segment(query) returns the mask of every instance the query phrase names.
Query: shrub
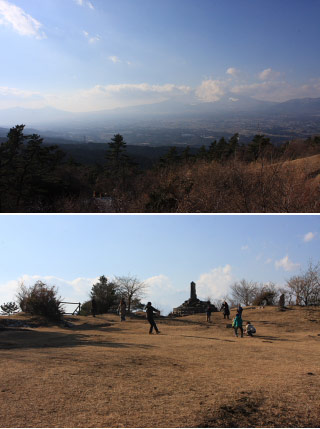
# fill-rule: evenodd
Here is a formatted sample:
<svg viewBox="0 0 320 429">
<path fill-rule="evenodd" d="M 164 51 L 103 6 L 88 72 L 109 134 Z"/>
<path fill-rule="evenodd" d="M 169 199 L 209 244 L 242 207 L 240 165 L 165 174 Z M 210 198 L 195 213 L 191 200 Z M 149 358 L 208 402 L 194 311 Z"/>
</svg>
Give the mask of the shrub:
<svg viewBox="0 0 320 429">
<path fill-rule="evenodd" d="M 91 304 L 91 300 L 90 300 L 88 301 L 87 301 L 82 304 L 81 305 L 81 309 L 79 315 L 83 316 L 87 316 L 91 314 L 91 309 L 92 305 Z"/>
<path fill-rule="evenodd" d="M 61 298 L 57 296 L 57 290 L 55 286 L 49 286 L 44 283 L 38 280 L 34 285 L 28 288 L 22 284 L 18 293 L 18 298 L 19 304 L 22 310 L 27 313 L 34 315 L 42 316 L 48 319 L 57 321 L 61 319 L 62 315 L 61 304 L 60 302 Z"/>
<path fill-rule="evenodd" d="M 253 305 L 276 305 L 278 296 L 279 296 L 279 292 L 274 284 L 271 283 L 267 285 L 262 285 L 257 292 L 257 293 L 253 301 Z"/>
</svg>

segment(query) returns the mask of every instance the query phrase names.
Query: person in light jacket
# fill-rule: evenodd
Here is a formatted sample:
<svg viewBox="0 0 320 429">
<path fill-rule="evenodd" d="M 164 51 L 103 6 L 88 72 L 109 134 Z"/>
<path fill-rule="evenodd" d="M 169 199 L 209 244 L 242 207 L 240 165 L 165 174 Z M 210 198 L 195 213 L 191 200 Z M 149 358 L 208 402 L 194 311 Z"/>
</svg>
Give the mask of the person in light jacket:
<svg viewBox="0 0 320 429">
<path fill-rule="evenodd" d="M 250 322 L 249 320 L 247 323 L 245 332 L 247 335 L 252 337 L 256 332 L 256 329 Z"/>
</svg>

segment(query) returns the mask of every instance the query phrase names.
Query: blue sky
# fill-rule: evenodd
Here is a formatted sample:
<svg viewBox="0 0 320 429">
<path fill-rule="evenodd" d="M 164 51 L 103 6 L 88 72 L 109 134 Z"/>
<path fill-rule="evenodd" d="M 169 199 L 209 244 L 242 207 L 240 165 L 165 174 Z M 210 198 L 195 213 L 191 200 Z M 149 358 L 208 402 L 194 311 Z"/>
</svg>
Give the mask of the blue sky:
<svg viewBox="0 0 320 429">
<path fill-rule="evenodd" d="M 197 0 L 0 0 L 0 40 L 5 67 L 0 69 L 0 108 L 19 106 L 24 107 L 38 107 L 49 106 L 72 111 L 100 110 L 154 102 L 180 97 L 201 101 L 217 101 L 224 96 L 251 96 L 261 99 L 279 101 L 299 97 L 320 97 L 320 58 L 318 54 L 320 0 Z"/>
<path fill-rule="evenodd" d="M 189 298 L 189 286 L 191 281 L 196 281 L 198 297 L 218 299 L 227 294 L 231 283 L 243 279 L 266 283 L 271 281 L 282 287 L 287 279 L 305 269 L 310 259 L 317 263 L 320 252 L 320 230 L 319 215 L 266 215 L 214 215 L 87 215 L 22 215 L 0 215 L 0 245 L 1 259 L 0 282 L 0 303 L 13 300 L 19 283 L 23 281 L 28 286 L 39 280 L 58 287 L 63 298 L 77 302 L 88 299 L 90 289 L 99 276 L 105 275 L 109 278 L 130 274 L 137 276 L 149 286 L 147 297 L 166 312 Z"/>
</svg>

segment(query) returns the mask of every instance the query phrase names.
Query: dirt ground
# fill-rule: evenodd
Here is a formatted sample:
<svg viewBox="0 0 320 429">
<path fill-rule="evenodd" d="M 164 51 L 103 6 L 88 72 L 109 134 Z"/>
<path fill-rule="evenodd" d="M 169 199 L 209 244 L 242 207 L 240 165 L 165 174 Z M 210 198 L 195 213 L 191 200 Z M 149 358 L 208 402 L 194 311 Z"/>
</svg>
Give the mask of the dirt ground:
<svg viewBox="0 0 320 429">
<path fill-rule="evenodd" d="M 319 427 L 320 419 L 320 309 L 291 307 L 285 312 L 272 308 L 244 308 L 243 321 L 249 320 L 257 327 L 257 336 L 237 338 L 221 313 L 213 313 L 211 323 L 205 323 L 205 314 L 171 319 L 164 318 L 157 321 L 161 335 L 149 335 L 147 321 L 142 318 L 129 318 L 121 324 L 117 315 L 105 315 L 94 317 L 67 317 L 74 324 L 70 328 L 53 326 L 7 328 L 0 330 L 0 393 L 1 427 L 209 427 Z M 10 318 L 22 320 L 27 316 L 19 315 Z"/>
</svg>

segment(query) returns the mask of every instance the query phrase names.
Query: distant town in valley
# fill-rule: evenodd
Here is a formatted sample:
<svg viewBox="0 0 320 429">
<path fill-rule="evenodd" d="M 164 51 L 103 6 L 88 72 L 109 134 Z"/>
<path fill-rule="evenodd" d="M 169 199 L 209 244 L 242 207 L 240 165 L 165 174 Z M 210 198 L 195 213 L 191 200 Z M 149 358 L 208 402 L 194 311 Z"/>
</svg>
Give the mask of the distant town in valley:
<svg viewBox="0 0 320 429">
<path fill-rule="evenodd" d="M 315 135 L 320 134 L 320 98 L 308 98 L 291 100 L 281 103 L 272 103 L 253 99 L 248 97 L 239 99 L 235 102 L 231 96 L 217 102 L 187 104 L 180 102 L 165 102 L 127 108 L 79 113 L 64 112 L 53 108 L 33 109 L 14 108 L 0 110 L 0 136 L 2 140 L 7 135 L 9 128 L 17 124 L 26 124 L 26 132 L 36 132 L 46 138 L 46 142 L 60 144 L 73 142 L 78 143 L 107 143 L 117 133 L 124 135 L 127 145 L 156 146 L 209 146 L 212 141 L 223 136 L 227 138 L 238 132 L 241 143 L 249 143 L 255 134 L 262 134 L 270 138 L 273 144 L 280 144 L 294 139 L 305 138 Z"/>
</svg>

